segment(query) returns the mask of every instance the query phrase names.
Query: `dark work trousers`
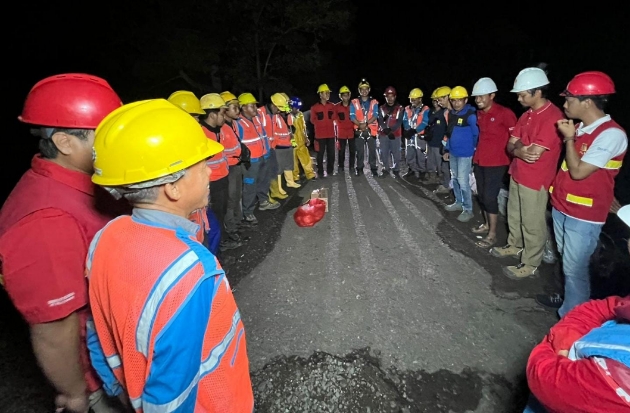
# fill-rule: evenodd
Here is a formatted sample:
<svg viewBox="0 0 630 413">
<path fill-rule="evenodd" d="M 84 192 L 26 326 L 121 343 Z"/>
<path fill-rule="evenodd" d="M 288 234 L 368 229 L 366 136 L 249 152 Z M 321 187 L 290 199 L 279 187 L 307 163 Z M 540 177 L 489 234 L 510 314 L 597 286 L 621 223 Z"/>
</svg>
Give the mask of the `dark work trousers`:
<svg viewBox="0 0 630 413">
<path fill-rule="evenodd" d="M 355 163 L 356 150 L 355 139 L 354 137 L 349 139 L 338 139 L 339 144 L 340 148 L 338 152 L 338 169 L 343 171 L 345 163 L 345 158 L 346 146 L 348 147 L 349 153 L 349 162 L 348 167 L 351 171 L 354 167 Z"/>
<path fill-rule="evenodd" d="M 334 170 L 335 158 L 335 138 L 321 138 L 317 140 L 319 148 L 317 155 L 317 168 L 318 174 L 321 178 L 324 174 L 323 163 L 324 157 L 324 153 L 326 153 L 326 170 L 328 175 L 332 175 Z"/>
<path fill-rule="evenodd" d="M 229 166 L 228 185 L 228 201 L 225 219 L 225 229 L 228 234 L 232 234 L 237 233 L 238 225 L 242 218 L 242 208 L 241 204 L 242 200 L 243 174 L 244 166 L 239 164 L 240 165 L 233 165 Z"/>
<path fill-rule="evenodd" d="M 211 226 L 209 233 L 214 234 L 218 233 L 223 235 L 224 229 L 224 225 L 228 202 L 229 175 L 210 183 L 210 208 L 214 214 L 218 223 L 218 225 Z M 224 237 L 220 236 L 221 241 Z M 214 238 L 211 235 L 210 238 Z"/>
</svg>

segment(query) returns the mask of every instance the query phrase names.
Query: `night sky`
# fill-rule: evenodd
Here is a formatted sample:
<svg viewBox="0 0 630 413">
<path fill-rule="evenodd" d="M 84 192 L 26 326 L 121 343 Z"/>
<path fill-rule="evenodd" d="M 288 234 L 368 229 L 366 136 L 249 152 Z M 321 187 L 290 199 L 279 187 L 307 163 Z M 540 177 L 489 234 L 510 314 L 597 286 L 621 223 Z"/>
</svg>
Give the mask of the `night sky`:
<svg viewBox="0 0 630 413">
<path fill-rule="evenodd" d="M 355 1 L 357 16 L 350 29 L 355 35 L 354 43 L 343 45 L 328 41 L 320 45 L 321 52 L 331 61 L 312 75 L 294 82 L 294 88 L 286 93 L 300 95 L 308 105 L 317 98 L 315 91 L 320 83 L 326 83 L 335 91 L 344 84 L 354 91 L 363 76 L 372 83 L 372 95 L 382 101 L 382 90 L 390 84 L 397 89 L 400 103 L 408 104 L 406 97 L 411 88 L 419 87 L 425 92 L 425 105 L 432 90 L 439 86 L 464 86 L 470 91 L 477 78 L 488 76 L 494 79 L 499 89 L 497 101 L 509 106 L 519 115 L 522 111 L 510 89 L 515 77 L 522 68 L 544 62 L 548 64 L 552 100 L 559 105 L 563 102 L 557 95 L 574 74 L 588 70 L 600 70 L 609 74 L 615 82 L 618 92 L 608 110 L 623 127 L 630 128 L 630 105 L 625 95 L 630 88 L 630 47 L 627 40 L 628 23 L 619 11 L 596 12 L 576 9 L 552 11 L 539 2 L 534 9 L 523 3 L 504 3 L 505 11 L 479 10 L 479 2 L 449 7 L 448 3 L 404 2 L 381 2 L 378 7 L 366 7 L 367 2 Z M 142 73 L 108 76 L 112 62 L 124 62 L 124 50 L 114 53 L 104 53 L 102 47 L 112 33 L 124 34 L 126 29 L 116 16 L 116 1 L 104 3 L 83 3 L 80 9 L 48 3 L 36 6 L 32 2 L 15 3 L 2 29 L 5 80 L 3 84 L 4 105 L 3 122 L 10 126 L 5 136 L 5 162 L 3 166 L 2 200 L 28 166 L 31 158 L 37 149 L 35 140 L 17 119 L 29 89 L 43 77 L 64 72 L 85 72 L 105 77 L 125 101 L 126 85 L 132 85 Z M 152 2 L 148 0 L 137 0 L 138 20 L 144 19 Z M 244 30 L 234 21 L 235 30 Z"/>
</svg>

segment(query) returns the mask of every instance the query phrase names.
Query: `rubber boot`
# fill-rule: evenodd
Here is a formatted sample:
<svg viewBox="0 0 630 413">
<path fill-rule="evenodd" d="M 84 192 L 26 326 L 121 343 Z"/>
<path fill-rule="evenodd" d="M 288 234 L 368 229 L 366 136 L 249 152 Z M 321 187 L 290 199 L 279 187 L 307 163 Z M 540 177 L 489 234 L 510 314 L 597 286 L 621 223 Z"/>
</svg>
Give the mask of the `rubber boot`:
<svg viewBox="0 0 630 413">
<path fill-rule="evenodd" d="M 277 179 L 271 181 L 269 193 L 269 198 L 284 199 L 288 197 L 287 193 L 283 194 L 279 191 L 278 181 Z"/>
<path fill-rule="evenodd" d="M 295 182 L 293 178 L 293 172 L 291 171 L 284 171 L 284 173 L 285 179 L 287 183 L 287 187 L 294 188 L 299 188 L 302 186 L 301 185 Z"/>
<path fill-rule="evenodd" d="M 282 188 L 282 177 L 281 175 L 277 175 L 277 179 L 279 191 L 279 193 L 283 195 L 287 195 L 286 191 Z"/>
</svg>

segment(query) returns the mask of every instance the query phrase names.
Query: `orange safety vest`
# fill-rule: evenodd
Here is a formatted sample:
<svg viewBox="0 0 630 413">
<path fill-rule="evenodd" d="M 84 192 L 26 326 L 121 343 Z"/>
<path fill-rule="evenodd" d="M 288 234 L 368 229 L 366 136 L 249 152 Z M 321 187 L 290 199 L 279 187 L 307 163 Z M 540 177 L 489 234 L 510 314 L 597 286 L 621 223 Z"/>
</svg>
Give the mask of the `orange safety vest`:
<svg viewBox="0 0 630 413">
<path fill-rule="evenodd" d="M 356 120 L 360 122 L 367 122 L 375 110 L 376 106 L 378 105 L 378 101 L 374 99 L 371 100 L 368 112 L 366 113 L 363 108 L 360 98 L 354 98 L 351 102 L 354 107 Z M 378 131 L 378 123 L 376 118 L 373 123 L 368 124 L 368 128 L 370 131 L 372 136 L 376 136 Z M 354 125 L 354 129 L 358 129 L 358 125 Z"/>
<path fill-rule="evenodd" d="M 239 139 L 233 127 L 226 123 L 224 123 L 221 128 L 220 134 L 221 138 L 221 142 L 224 147 L 224 152 L 228 162 L 229 166 L 233 166 L 238 164 L 241 153 L 241 148 Z"/>
<path fill-rule="evenodd" d="M 281 147 L 288 148 L 292 147 L 291 142 L 291 134 L 287 124 L 283 117 L 279 114 L 275 114 L 272 119 L 271 130 L 272 128 L 272 134 L 271 134 L 274 138 L 275 147 Z"/>
<path fill-rule="evenodd" d="M 563 162 L 550 189 L 552 206 L 561 212 L 571 217 L 582 220 L 599 223 L 605 223 L 614 197 L 614 178 L 619 173 L 625 152 L 609 160 L 604 167 L 599 169 L 583 180 L 575 180 L 571 178 L 565 159 Z M 576 135 L 575 148 L 581 158 L 592 144 L 599 134 L 610 128 L 623 129 L 612 119 L 601 124 L 590 134 Z"/>
<path fill-rule="evenodd" d="M 405 109 L 405 110 L 410 128 L 415 130 L 417 127 L 419 122 L 421 123 L 424 116 L 425 112 L 429 110 L 429 106 L 423 106 L 419 112 L 415 113 L 414 108 L 409 104 Z M 416 133 L 420 135 L 424 135 L 426 127 L 420 132 Z"/>
<path fill-rule="evenodd" d="M 90 337 L 98 336 L 97 342 L 88 342 L 93 359 L 103 360 L 94 367 L 106 375 L 110 386 L 120 386 L 126 390 L 135 411 L 164 413 L 176 411 L 199 412 L 252 412 L 254 407 L 244 327 L 228 281 L 217 259 L 183 227 L 171 227 L 163 223 L 154 223 L 143 217 L 139 215 L 124 216 L 110 222 L 95 238 L 91 245 L 86 262 L 93 319 Z"/>
<path fill-rule="evenodd" d="M 256 160 L 268 154 L 267 144 L 265 143 L 266 139 L 264 138 L 265 133 L 257 116 L 251 120 L 242 116 L 236 121 L 243 131 L 243 135 L 241 138 L 241 142 L 245 144 L 249 148 L 251 159 Z"/>
<path fill-rule="evenodd" d="M 264 137 L 268 148 L 274 149 L 276 146 L 276 142 L 273 135 L 272 126 L 271 116 L 266 109 L 266 107 L 262 107 L 258 108 L 258 115 L 259 121 L 263 129 L 264 133 Z"/>
<path fill-rule="evenodd" d="M 210 181 L 214 182 L 229 175 L 229 167 L 228 160 L 226 156 L 224 151 L 221 152 L 213 156 L 206 161 L 206 163 L 211 170 Z M 208 130 L 205 126 L 201 125 L 203 131 L 207 138 L 223 143 L 218 140 L 220 139 L 215 132 Z"/>
</svg>

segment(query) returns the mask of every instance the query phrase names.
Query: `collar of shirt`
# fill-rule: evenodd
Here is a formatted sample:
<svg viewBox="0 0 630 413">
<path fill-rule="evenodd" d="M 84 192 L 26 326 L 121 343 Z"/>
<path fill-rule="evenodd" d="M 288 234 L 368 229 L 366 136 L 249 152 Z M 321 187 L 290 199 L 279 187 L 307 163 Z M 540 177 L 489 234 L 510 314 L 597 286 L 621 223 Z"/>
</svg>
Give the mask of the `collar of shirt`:
<svg viewBox="0 0 630 413">
<path fill-rule="evenodd" d="M 540 114 L 543 112 L 551 106 L 551 101 L 548 101 L 547 104 L 536 110 L 534 110 L 530 108 L 529 110 L 530 116 L 531 114 L 536 115 Z"/>
<path fill-rule="evenodd" d="M 166 212 L 157 210 L 140 208 L 133 208 L 132 217 L 141 221 L 145 221 L 165 227 L 177 229 L 180 228 L 187 232 L 190 235 L 195 236 L 199 229 L 199 225 L 185 218 Z"/>
<path fill-rule="evenodd" d="M 81 172 L 68 169 L 56 163 L 42 157 L 39 153 L 32 158 L 31 167 L 35 173 L 48 177 L 89 195 L 94 195 L 94 185 L 91 179 L 91 175 L 86 173 Z"/>
<path fill-rule="evenodd" d="M 591 134 L 598 127 L 602 124 L 606 122 L 611 120 L 611 116 L 610 115 L 606 115 L 603 117 L 598 119 L 594 122 L 587 126 L 584 126 L 583 122 L 579 122 L 577 129 L 577 134 L 580 135 L 587 134 Z"/>
</svg>

